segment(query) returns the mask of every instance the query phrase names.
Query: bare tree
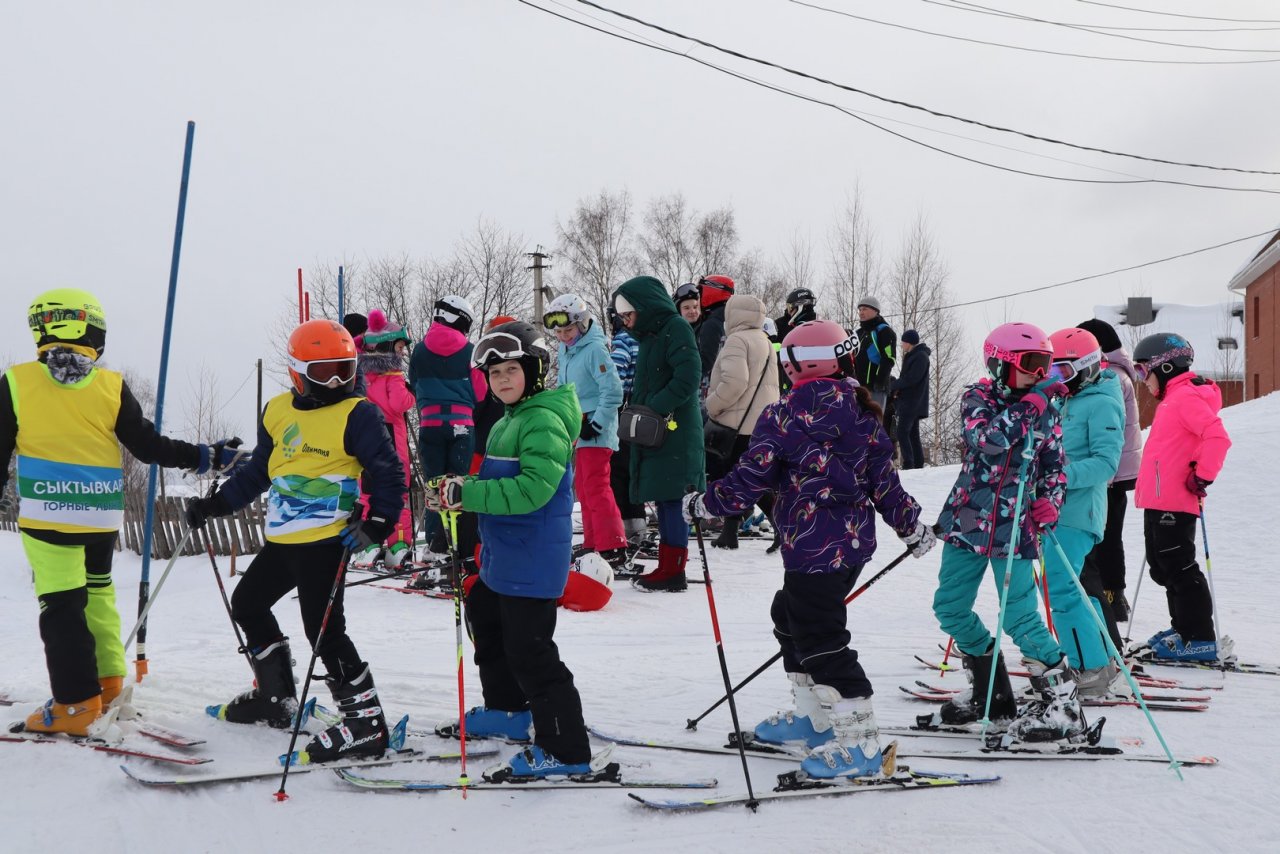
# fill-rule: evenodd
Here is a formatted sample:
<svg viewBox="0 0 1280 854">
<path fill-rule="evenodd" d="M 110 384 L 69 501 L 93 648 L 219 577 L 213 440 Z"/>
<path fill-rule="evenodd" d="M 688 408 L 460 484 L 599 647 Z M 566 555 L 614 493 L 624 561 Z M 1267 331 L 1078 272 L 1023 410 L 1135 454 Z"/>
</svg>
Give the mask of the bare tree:
<svg viewBox="0 0 1280 854">
<path fill-rule="evenodd" d="M 1218 318 L 1214 328 L 1214 334 L 1218 348 L 1213 355 L 1213 363 L 1214 379 L 1221 381 L 1243 381 L 1243 354 L 1240 348 L 1243 331 L 1241 321 L 1233 314 L 1233 310 L 1238 307 L 1238 303 L 1227 302 L 1222 304 Z"/>
<path fill-rule="evenodd" d="M 520 317 L 528 315 L 532 301 L 523 237 L 506 232 L 493 221 L 480 220 L 472 234 L 463 237 L 456 246 L 454 258 L 464 274 L 470 301 L 477 314 L 473 330 L 482 329 L 484 320 L 502 314 Z"/>
<path fill-rule="evenodd" d="M 824 314 L 847 328 L 853 328 L 858 322 L 857 301 L 866 295 L 875 293 L 880 289 L 881 267 L 877 243 L 859 183 L 855 185 L 848 195 L 829 236 L 830 255 L 827 294 L 831 304 Z"/>
<path fill-rule="evenodd" d="M 585 299 L 597 317 L 607 317 L 613 290 L 639 265 L 632 248 L 631 197 L 625 189 L 615 195 L 603 188 L 596 197 L 580 200 L 567 222 L 555 224 L 559 246 L 557 251 L 563 271 L 557 279 L 561 289 L 571 289 Z"/>
<path fill-rule="evenodd" d="M 733 275 L 729 272 L 739 243 L 734 211 L 731 207 L 724 207 L 700 216 L 694 215 L 693 243 L 691 250 L 692 276 L 714 274 Z M 681 283 L 674 281 L 667 284 L 674 286 Z"/>
<path fill-rule="evenodd" d="M 419 268 L 406 253 L 371 260 L 365 273 L 362 277 L 362 303 L 366 312 L 375 308 L 384 312 L 389 319 L 407 328 L 417 328 L 423 319 L 414 313 L 418 302 L 414 297 L 414 293 L 420 285 Z"/>
<path fill-rule="evenodd" d="M 185 399 L 183 438 L 187 441 L 210 444 L 237 435 L 233 422 L 227 413 L 227 399 L 222 395 L 217 375 L 209 364 L 203 362 L 194 381 L 188 378 L 187 388 L 188 392 Z M 251 448 L 256 437 L 241 435 Z M 199 477 L 202 482 L 211 479 L 212 474 Z"/>
<path fill-rule="evenodd" d="M 906 234 L 888 280 L 890 315 L 901 322 L 900 332 L 915 328 L 930 348 L 930 423 L 922 437 L 930 461 L 935 465 L 957 461 L 959 452 L 956 441 L 961 431 L 959 401 L 964 383 L 966 342 L 959 316 L 954 311 L 944 308 L 950 300 L 945 286 L 949 273 L 930 230 L 926 215 L 921 211 Z"/>
<path fill-rule="evenodd" d="M 682 194 L 677 193 L 651 199 L 644 216 L 644 229 L 638 237 L 643 260 L 649 270 L 670 289 L 691 279 L 695 272 L 692 246 L 694 242 L 693 216 Z"/>
</svg>

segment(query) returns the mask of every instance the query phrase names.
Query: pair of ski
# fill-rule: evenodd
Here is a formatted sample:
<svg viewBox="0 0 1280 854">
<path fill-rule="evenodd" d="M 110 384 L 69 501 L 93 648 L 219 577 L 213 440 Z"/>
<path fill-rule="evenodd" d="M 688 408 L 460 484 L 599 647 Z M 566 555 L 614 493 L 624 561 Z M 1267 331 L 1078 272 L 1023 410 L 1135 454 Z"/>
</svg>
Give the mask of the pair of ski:
<svg viewBox="0 0 1280 854">
<path fill-rule="evenodd" d="M 1133 672 L 1134 678 L 1141 687 L 1163 690 L 1200 691 L 1218 691 L 1223 690 L 1223 685 L 1189 684 L 1176 679 L 1159 677 L 1143 672 Z M 951 664 L 932 661 L 915 654 L 914 659 L 927 669 L 945 674 L 962 671 L 962 667 L 959 663 Z M 1025 670 L 1014 669 L 1007 671 L 1011 677 L 1030 678 L 1030 673 Z"/>
<path fill-rule="evenodd" d="M 1234 661 L 1224 662 L 1213 661 L 1171 660 L 1156 657 L 1150 647 L 1144 646 L 1133 649 L 1127 654 L 1127 658 L 1143 665 L 1234 673 L 1261 675 L 1280 676 L 1280 666 Z"/>
<path fill-rule="evenodd" d="M 1200 695 L 1156 694 L 1144 692 L 1143 697 L 1148 708 L 1154 711 L 1170 711 L 1203 712 L 1209 709 L 1208 696 Z M 954 698 L 962 689 L 931 685 L 922 681 L 916 680 L 915 687 L 899 686 L 899 690 L 916 699 L 927 702 L 942 703 Z M 1080 704 L 1087 707 L 1138 707 L 1139 703 L 1134 698 L 1115 694 L 1104 697 L 1079 697 Z M 1019 699 L 1036 699 L 1030 695 L 1024 695 Z"/>
<path fill-rule="evenodd" d="M 1140 761 L 1168 763 L 1168 758 L 1162 754 L 1130 753 L 1123 748 L 1142 742 L 1132 739 L 1109 739 L 1102 737 L 1094 744 L 1026 743 L 1005 747 L 976 745 L 972 748 L 956 750 L 921 748 L 912 743 L 898 746 L 897 753 L 898 758 L 925 758 L 949 760 L 999 761 L 1088 761 L 1109 760 Z M 737 739 L 731 734 L 726 745 L 713 745 L 669 739 L 650 739 L 619 736 L 589 727 L 591 734 L 619 745 L 718 755 L 738 755 Z M 808 754 L 801 749 L 762 743 L 756 740 L 753 733 L 743 733 L 744 749 L 750 755 L 786 761 L 796 761 Z M 963 729 L 882 727 L 880 734 L 894 737 L 947 738 L 978 739 L 979 733 Z M 1213 756 L 1182 756 L 1174 759 L 1182 765 L 1215 765 L 1219 761 Z"/>
</svg>

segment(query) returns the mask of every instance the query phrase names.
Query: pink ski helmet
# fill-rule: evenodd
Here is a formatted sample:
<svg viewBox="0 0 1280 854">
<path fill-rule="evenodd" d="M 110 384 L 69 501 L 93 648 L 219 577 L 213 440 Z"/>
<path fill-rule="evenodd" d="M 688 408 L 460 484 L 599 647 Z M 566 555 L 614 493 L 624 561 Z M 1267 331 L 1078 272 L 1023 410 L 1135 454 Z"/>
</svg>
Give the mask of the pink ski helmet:
<svg viewBox="0 0 1280 854">
<path fill-rule="evenodd" d="M 1006 387 L 1011 387 L 1011 370 L 1016 369 L 1040 379 L 1048 375 L 1053 359 L 1053 347 L 1046 333 L 1038 327 L 1028 323 L 1014 322 L 1000 325 L 989 334 L 984 343 L 983 351 L 988 370 L 994 379 Z"/>
<path fill-rule="evenodd" d="M 791 330 L 783 340 L 780 355 L 785 373 L 793 384 L 803 380 L 837 376 L 855 376 L 854 364 L 859 348 L 859 341 L 832 320 L 816 320 L 803 323 Z"/>
<path fill-rule="evenodd" d="M 1065 383 L 1072 394 L 1076 393 L 1081 387 L 1093 381 L 1100 375 L 1103 368 L 1103 355 L 1096 337 L 1089 331 L 1073 327 L 1057 331 L 1049 337 L 1053 347 L 1053 364 L 1049 373 Z"/>
</svg>

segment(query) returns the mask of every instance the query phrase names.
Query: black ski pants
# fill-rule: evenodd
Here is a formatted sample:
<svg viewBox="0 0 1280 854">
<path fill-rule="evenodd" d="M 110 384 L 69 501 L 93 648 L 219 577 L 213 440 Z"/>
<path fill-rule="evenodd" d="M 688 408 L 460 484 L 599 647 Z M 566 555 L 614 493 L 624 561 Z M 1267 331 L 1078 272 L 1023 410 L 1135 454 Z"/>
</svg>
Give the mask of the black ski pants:
<svg viewBox="0 0 1280 854">
<path fill-rule="evenodd" d="M 1178 632 L 1184 642 L 1215 640 L 1212 612 L 1212 601 L 1208 583 L 1196 560 L 1195 534 L 1199 516 L 1189 513 L 1153 510 L 1144 510 L 1144 529 L 1147 558 L 1152 580 L 1165 588 L 1172 628 Z"/>
<path fill-rule="evenodd" d="M 535 744 L 565 764 L 588 763 L 591 755 L 579 694 L 574 684 L 573 675 L 561 660 L 553 637 L 557 616 L 557 600 L 521 597 L 497 593 L 478 579 L 467 598 L 467 613 L 486 707 L 504 711 L 531 710 L 535 732 Z"/>
<path fill-rule="evenodd" d="M 336 539 L 317 543 L 287 544 L 267 542 L 250 564 L 231 596 L 232 617 L 244 630 L 246 643 L 252 650 L 264 647 L 283 635 L 271 608 L 283 597 L 296 588 L 303 625 L 310 647 L 314 649 L 344 550 Z M 344 590 L 339 587 L 318 653 L 330 674 L 344 679 L 358 674 L 363 665 L 360 657 L 346 631 L 344 611 Z"/>
<path fill-rule="evenodd" d="M 823 573 L 784 572 L 783 588 L 775 594 L 771 610 L 775 635 L 780 643 L 785 671 L 808 673 L 815 683 L 834 687 L 846 698 L 873 696 L 873 689 L 858 659 L 858 653 L 847 646 L 852 638 L 847 629 L 847 607 L 843 600 L 851 592 L 861 570 L 861 565 Z"/>
<path fill-rule="evenodd" d="M 1129 492 L 1133 490 L 1135 481 L 1129 480 L 1110 484 L 1107 490 L 1107 516 L 1103 538 L 1085 558 L 1085 571 L 1091 566 L 1095 567 L 1103 588 L 1119 593 L 1126 589 L 1126 565 L 1122 533 L 1129 500 Z"/>
</svg>

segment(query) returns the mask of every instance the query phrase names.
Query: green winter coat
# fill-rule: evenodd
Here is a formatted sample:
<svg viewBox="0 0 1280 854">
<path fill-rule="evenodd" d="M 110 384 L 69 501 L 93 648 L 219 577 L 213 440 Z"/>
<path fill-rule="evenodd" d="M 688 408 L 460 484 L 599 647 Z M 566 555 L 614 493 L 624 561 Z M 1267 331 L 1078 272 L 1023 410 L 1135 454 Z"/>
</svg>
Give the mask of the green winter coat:
<svg viewBox="0 0 1280 854">
<path fill-rule="evenodd" d="M 705 464 L 703 431 L 698 395 L 702 369 L 702 362 L 691 326 L 679 315 L 667 290 L 657 278 L 642 276 L 628 280 L 617 290 L 637 311 L 637 320 L 630 332 L 640 344 L 630 404 L 645 406 L 674 419 L 676 428 L 668 433 L 663 446 L 655 449 L 632 446 L 630 457 L 630 493 L 633 501 L 668 501 L 681 499 L 691 486 L 698 490 L 705 490 Z"/>
<path fill-rule="evenodd" d="M 1095 543 L 1102 540 L 1107 517 L 1107 487 L 1117 470 L 1124 444 L 1125 430 L 1125 411 L 1121 385 L 1113 371 L 1105 369 L 1098 380 L 1082 388 L 1064 403 L 1062 411 L 1062 440 L 1065 457 L 1066 497 L 1060 511 L 1059 524 L 1086 531 L 1093 536 Z"/>
<path fill-rule="evenodd" d="M 545 506 L 560 487 L 572 454 L 572 443 L 579 435 L 582 415 L 574 386 L 570 384 L 540 392 L 513 406 L 507 407 L 506 413 L 491 430 L 485 452 L 486 459 L 519 461 L 519 475 L 495 479 L 467 478 L 462 492 L 463 510 L 484 514 L 503 515 L 526 515 Z"/>
</svg>

